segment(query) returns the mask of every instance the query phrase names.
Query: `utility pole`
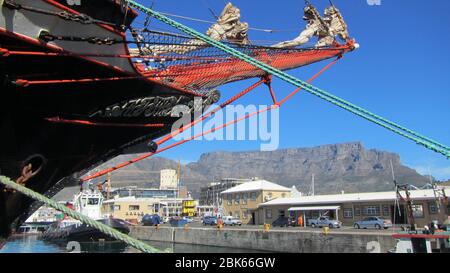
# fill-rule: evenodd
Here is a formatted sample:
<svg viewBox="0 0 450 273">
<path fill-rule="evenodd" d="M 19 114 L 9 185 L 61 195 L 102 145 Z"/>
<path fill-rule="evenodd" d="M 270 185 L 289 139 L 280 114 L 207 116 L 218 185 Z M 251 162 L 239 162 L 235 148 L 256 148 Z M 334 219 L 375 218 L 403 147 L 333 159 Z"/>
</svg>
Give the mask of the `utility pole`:
<svg viewBox="0 0 450 273">
<path fill-rule="evenodd" d="M 312 188 L 312 196 L 315 196 L 315 175 L 313 172 L 312 177 L 312 186 L 311 184 Z"/>
</svg>

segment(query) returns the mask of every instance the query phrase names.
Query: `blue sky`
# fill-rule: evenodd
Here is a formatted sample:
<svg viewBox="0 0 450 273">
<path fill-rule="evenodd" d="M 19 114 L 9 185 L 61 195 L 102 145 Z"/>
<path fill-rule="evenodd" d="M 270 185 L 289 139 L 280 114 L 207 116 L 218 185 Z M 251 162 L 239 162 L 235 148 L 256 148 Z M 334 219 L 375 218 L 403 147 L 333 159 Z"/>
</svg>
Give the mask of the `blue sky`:
<svg viewBox="0 0 450 273">
<path fill-rule="evenodd" d="M 382 0 L 379 6 L 368 5 L 366 0 L 334 0 L 346 19 L 351 34 L 361 46 L 358 50 L 345 56 L 340 62 L 315 81 L 314 85 L 445 144 L 450 145 L 450 53 L 447 48 L 450 41 L 450 18 L 448 14 L 450 4 L 449 0 L 421 1 L 395 0 Z M 284 105 L 280 112 L 280 149 L 294 147 L 309 147 L 333 143 L 361 141 L 366 147 L 399 153 L 403 163 L 425 174 L 430 170 L 437 179 L 450 179 L 450 162 L 441 155 L 428 150 L 307 93 L 301 93 Z M 304 26 L 302 19 L 303 1 L 295 0 L 282 0 L 278 1 L 264 0 L 255 1 L 245 0 L 233 0 L 233 4 L 241 8 L 242 20 L 257 28 L 285 30 L 278 33 L 250 32 L 250 39 L 280 41 L 295 38 Z M 187 162 L 197 160 L 202 153 L 212 151 L 236 151 L 259 150 L 261 142 L 257 141 L 194 141 L 161 154 L 162 156 Z M 159 11 L 208 20 L 213 20 L 209 7 L 219 14 L 224 5 L 224 0 L 155 0 L 154 8 Z M 240 101 L 243 105 L 252 104 L 269 104 L 270 98 L 262 87 L 258 92 Z M 293 75 L 305 80 L 323 67 L 326 62 L 288 72 Z M 255 80 L 231 84 L 219 88 L 224 98 L 236 93 Z M 294 87 L 276 80 L 274 86 L 279 94 L 287 94 Z M 177 19 L 181 22 L 202 32 L 209 28 L 207 24 Z M 324 0 L 310 1 L 323 11 L 328 2 Z M 139 1 L 149 6 L 151 1 Z"/>
</svg>

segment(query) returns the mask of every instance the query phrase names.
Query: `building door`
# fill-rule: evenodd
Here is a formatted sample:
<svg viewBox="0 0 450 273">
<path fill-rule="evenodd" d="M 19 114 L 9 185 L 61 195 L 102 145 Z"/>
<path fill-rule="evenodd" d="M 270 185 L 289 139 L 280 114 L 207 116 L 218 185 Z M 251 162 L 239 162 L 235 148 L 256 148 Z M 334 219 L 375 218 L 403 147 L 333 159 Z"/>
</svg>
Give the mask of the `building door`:
<svg viewBox="0 0 450 273">
<path fill-rule="evenodd" d="M 252 218 L 251 219 L 251 223 L 250 221 L 251 225 L 256 225 L 256 216 L 255 212 L 252 212 L 251 216 Z"/>
<path fill-rule="evenodd" d="M 393 224 L 407 224 L 407 218 L 405 208 L 403 205 L 400 205 L 400 212 L 397 206 L 393 206 L 392 204 L 391 209 L 391 220 Z"/>
</svg>

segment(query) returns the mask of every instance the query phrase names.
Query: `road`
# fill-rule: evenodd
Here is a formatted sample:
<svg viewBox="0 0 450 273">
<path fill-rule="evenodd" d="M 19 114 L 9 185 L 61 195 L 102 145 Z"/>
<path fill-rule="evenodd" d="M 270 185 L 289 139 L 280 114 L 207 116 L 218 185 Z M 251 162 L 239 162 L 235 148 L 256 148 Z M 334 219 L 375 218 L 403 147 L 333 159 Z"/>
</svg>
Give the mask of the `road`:
<svg viewBox="0 0 450 273">
<path fill-rule="evenodd" d="M 355 234 L 371 234 L 390 235 L 399 232 L 401 228 L 390 228 L 386 230 L 368 229 L 361 229 L 359 230 L 349 226 L 344 226 L 338 229 L 330 229 L 329 234 L 344 234 L 348 233 Z M 270 229 L 271 231 L 294 232 L 323 233 L 323 229 L 319 228 L 303 227 L 305 228 L 295 227 L 271 227 Z M 226 226 L 222 229 L 227 230 L 263 230 L 263 226 L 253 225 L 243 225 L 241 226 Z M 198 222 L 193 222 L 188 224 L 189 228 L 198 229 L 217 229 L 217 226 L 205 226 Z M 162 227 L 171 227 L 167 224 L 163 224 Z"/>
</svg>

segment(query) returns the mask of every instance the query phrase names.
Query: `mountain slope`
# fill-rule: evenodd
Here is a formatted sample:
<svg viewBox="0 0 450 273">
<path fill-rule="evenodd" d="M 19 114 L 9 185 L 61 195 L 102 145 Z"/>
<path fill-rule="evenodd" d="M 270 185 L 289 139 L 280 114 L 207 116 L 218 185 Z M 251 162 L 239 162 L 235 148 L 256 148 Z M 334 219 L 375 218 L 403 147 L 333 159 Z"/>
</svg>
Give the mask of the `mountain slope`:
<svg viewBox="0 0 450 273">
<path fill-rule="evenodd" d="M 402 165 L 398 154 L 375 150 L 368 150 L 359 142 L 327 145 L 310 148 L 299 148 L 285 149 L 269 152 L 252 151 L 244 152 L 215 152 L 203 154 L 197 162 L 181 166 L 181 180 L 197 197 L 200 188 L 212 181 L 222 178 L 241 178 L 260 177 L 288 187 L 295 185 L 300 191 L 309 192 L 313 173 L 315 177 L 315 193 L 322 193 L 378 191 L 393 190 L 393 184 L 390 164 L 392 163 L 397 181 L 421 186 L 427 183 L 427 178 L 419 174 L 414 170 Z M 112 179 L 114 187 L 132 185 L 143 187 L 157 187 L 159 183 L 159 170 L 167 168 L 178 169 L 178 162 L 159 157 L 155 157 L 140 162 L 113 173 Z M 102 169 L 129 160 L 135 156 L 128 155 L 118 157 L 98 168 Z"/>
</svg>

